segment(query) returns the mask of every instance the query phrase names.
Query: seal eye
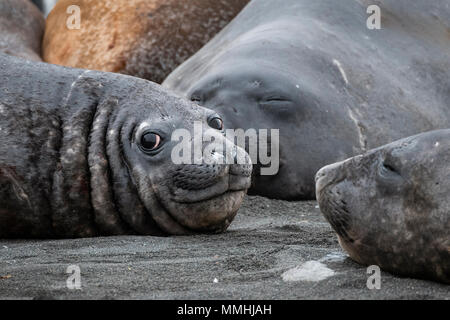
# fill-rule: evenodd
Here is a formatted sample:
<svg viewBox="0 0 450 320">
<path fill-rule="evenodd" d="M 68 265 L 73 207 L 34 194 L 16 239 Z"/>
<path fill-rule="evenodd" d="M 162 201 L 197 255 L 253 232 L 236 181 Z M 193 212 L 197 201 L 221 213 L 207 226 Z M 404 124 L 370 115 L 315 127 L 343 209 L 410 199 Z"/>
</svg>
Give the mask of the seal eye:
<svg viewBox="0 0 450 320">
<path fill-rule="evenodd" d="M 397 171 L 392 165 L 385 163 L 383 165 L 385 170 L 388 171 L 389 171 L 393 173 L 397 173 Z"/>
<path fill-rule="evenodd" d="M 265 102 L 269 102 L 268 103 L 272 102 L 276 103 L 285 102 L 289 102 L 289 100 L 285 98 L 284 98 L 281 96 L 272 96 L 267 98 L 263 101 Z"/>
<path fill-rule="evenodd" d="M 202 100 L 201 96 L 198 94 L 194 93 L 191 97 L 191 101 L 195 102 L 196 103 L 200 103 Z"/>
<path fill-rule="evenodd" d="M 224 127 L 222 119 L 221 119 L 218 117 L 214 117 L 209 120 L 208 123 L 210 127 L 219 130 L 223 130 Z"/>
<path fill-rule="evenodd" d="M 381 177 L 388 178 L 396 178 L 401 176 L 398 170 L 389 162 L 385 160 L 385 161 L 380 164 L 379 173 Z"/>
<path fill-rule="evenodd" d="M 142 148 L 146 151 L 154 151 L 158 149 L 160 147 L 161 143 L 161 138 L 158 134 L 151 132 L 149 132 L 142 135 L 141 140 L 141 144 Z"/>
</svg>

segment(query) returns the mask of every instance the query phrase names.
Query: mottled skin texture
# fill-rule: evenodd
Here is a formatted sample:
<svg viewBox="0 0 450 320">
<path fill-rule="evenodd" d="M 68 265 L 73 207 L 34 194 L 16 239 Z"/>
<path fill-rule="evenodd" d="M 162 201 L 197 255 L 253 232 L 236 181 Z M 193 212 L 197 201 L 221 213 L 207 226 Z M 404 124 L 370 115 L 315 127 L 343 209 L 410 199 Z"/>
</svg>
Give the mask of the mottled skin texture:
<svg viewBox="0 0 450 320">
<path fill-rule="evenodd" d="M 316 191 L 321 210 L 338 235 L 341 246 L 359 263 L 367 265 L 378 265 L 383 269 L 400 275 L 430 279 L 450 283 L 450 130 L 437 130 L 403 139 L 342 162 L 324 167 L 317 174 Z"/>
<path fill-rule="evenodd" d="M 194 121 L 200 121 L 205 131 L 215 113 L 172 95 L 149 81 L 117 74 L 81 70 L 27 61 L 0 54 L 0 237 L 86 237 L 102 235 L 141 234 L 153 235 L 186 234 L 197 232 L 219 232 L 225 230 L 233 219 L 250 184 L 251 164 L 235 165 L 223 165 L 216 163 L 217 152 L 206 154 L 199 165 L 175 165 L 171 159 L 171 151 L 178 141 L 171 141 L 171 133 L 180 127 L 192 133 Z M 142 138 L 148 131 L 157 132 L 161 137 L 161 147 L 155 152 L 143 152 Z M 204 148 L 211 143 L 230 143 L 220 130 L 216 130 L 217 142 L 203 142 Z M 238 155 L 246 152 L 234 145 L 232 149 Z M 213 160 L 207 165 L 207 159 Z"/>
<path fill-rule="evenodd" d="M 41 61 L 41 42 L 44 34 L 45 24 L 45 20 L 41 12 L 28 0 L 0 0 L 0 52 L 26 59 L 36 61 Z"/>
<path fill-rule="evenodd" d="M 284 199 L 306 199 L 314 197 L 314 175 L 323 166 L 361 153 L 366 150 L 421 132 L 441 128 L 448 128 L 450 120 L 450 5 L 447 0 L 425 1 L 395 0 L 370 1 L 354 0 L 253 0 L 228 26 L 196 54 L 173 72 L 162 85 L 223 115 L 226 126 L 232 128 L 280 129 L 280 170 L 276 176 L 256 176 L 249 193 Z M 382 12 L 382 30 L 366 29 L 367 6 L 378 3 Z"/>
<path fill-rule="evenodd" d="M 62 65 L 88 69 L 124 73 L 160 83 L 174 69 L 197 51 L 217 33 L 247 4 L 249 0 L 191 0 L 187 1 L 173 0 L 60 0 L 48 17 L 43 46 L 43 57 L 46 62 Z M 66 10 L 69 5 L 78 5 L 81 10 L 81 30 L 67 30 L 66 25 L 67 15 Z"/>
</svg>

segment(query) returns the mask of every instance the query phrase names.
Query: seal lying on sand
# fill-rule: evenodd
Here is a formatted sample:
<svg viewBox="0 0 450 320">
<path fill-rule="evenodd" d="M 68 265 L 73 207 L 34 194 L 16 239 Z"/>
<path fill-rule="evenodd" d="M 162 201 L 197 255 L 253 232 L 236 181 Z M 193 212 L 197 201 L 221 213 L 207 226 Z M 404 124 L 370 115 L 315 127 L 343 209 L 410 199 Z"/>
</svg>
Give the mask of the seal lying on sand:
<svg viewBox="0 0 450 320">
<path fill-rule="evenodd" d="M 221 114 L 229 128 L 257 129 L 274 128 L 280 130 L 280 169 L 276 176 L 258 176 L 258 169 L 249 193 L 284 199 L 305 199 L 314 197 L 314 175 L 322 167 L 404 137 L 425 131 L 450 127 L 450 37 L 450 8 L 447 0 L 426 1 L 390 0 L 376 1 L 382 12 L 381 30 L 370 30 L 365 26 L 368 18 L 367 7 L 373 2 L 362 0 L 253 0 L 228 26 L 196 54 L 173 72 L 164 82 L 164 86 Z"/>
<path fill-rule="evenodd" d="M 219 31 L 247 4 L 249 0 L 191 0 L 187 1 L 173 0 L 60 0 L 48 17 L 43 46 L 43 56 L 45 61 L 50 63 L 80 68 L 123 73 L 154 81 L 160 83 L 174 69 L 197 51 Z M 66 14 L 68 7 L 74 5 L 80 7 L 81 19 L 80 30 L 69 30 L 66 25 L 70 14 Z"/>
<path fill-rule="evenodd" d="M 430 279 L 450 283 L 450 130 L 437 130 L 401 140 L 340 163 L 327 166 L 317 173 L 316 191 L 321 210 L 338 235 L 340 244 L 355 261 L 367 265 L 377 265 L 390 272 L 402 275 Z"/>
<path fill-rule="evenodd" d="M 217 134 L 216 140 L 202 145 L 208 147 L 212 143 L 226 143 L 236 155 L 249 160 L 244 150 L 236 147 L 223 137 L 221 120 L 214 112 L 173 96 L 151 82 L 123 75 L 73 69 L 40 63 L 26 63 L 22 60 L 0 54 L 0 170 L 0 237 L 87 237 L 101 235 L 137 234 L 156 235 L 172 234 L 176 235 L 197 232 L 218 232 L 226 229 L 234 217 L 250 184 L 251 164 L 222 164 L 215 160 L 223 156 L 214 149 L 205 154 L 199 164 L 175 165 L 170 152 L 179 144 L 171 140 L 171 133 L 178 128 L 191 132 L 195 121 L 199 121 Z"/>
<path fill-rule="evenodd" d="M 45 27 L 45 21 L 43 16 L 39 10 L 28 0 L 0 0 L 0 52 L 34 61 L 41 61 L 41 43 Z"/>
</svg>

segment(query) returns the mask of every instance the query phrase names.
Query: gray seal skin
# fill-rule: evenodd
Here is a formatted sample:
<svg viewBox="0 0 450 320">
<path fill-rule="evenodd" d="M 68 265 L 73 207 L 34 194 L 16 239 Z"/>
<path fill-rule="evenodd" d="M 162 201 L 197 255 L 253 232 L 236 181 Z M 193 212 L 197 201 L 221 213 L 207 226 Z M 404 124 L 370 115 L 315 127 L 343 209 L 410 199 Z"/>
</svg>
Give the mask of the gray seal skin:
<svg viewBox="0 0 450 320">
<path fill-rule="evenodd" d="M 174 96 L 155 84 L 148 81 L 123 75 L 74 69 L 41 63 L 31 62 L 0 54 L 0 238 L 64 238 L 130 234 L 161 235 L 178 235 L 199 232 L 209 233 L 224 231 L 233 219 L 250 184 L 252 165 L 245 151 L 232 145 L 233 154 L 248 160 L 247 164 L 222 165 L 217 160 L 217 150 L 204 155 L 202 165 L 175 165 L 171 158 L 171 151 L 179 142 L 171 140 L 173 130 L 180 128 L 193 132 L 194 121 L 201 121 L 204 131 L 208 128 L 218 133 L 216 139 L 202 144 L 205 148 L 210 143 L 231 143 L 220 130 L 220 121 L 215 112 Z"/>
<path fill-rule="evenodd" d="M 450 130 L 437 130 L 403 139 L 342 162 L 324 167 L 317 174 L 316 191 L 321 211 L 337 233 L 341 245 L 355 261 L 365 265 L 376 265 L 385 270 L 399 275 L 430 279 L 450 284 Z"/>
<path fill-rule="evenodd" d="M 41 12 L 28 0 L 0 0 L 0 52 L 30 60 L 37 61 L 42 61 L 41 56 L 41 43 L 45 29 L 45 20 Z"/>
<path fill-rule="evenodd" d="M 31 0 L 43 13 L 46 17 L 47 16 L 56 4 L 58 0 Z"/>
<path fill-rule="evenodd" d="M 276 176 L 258 176 L 258 167 L 254 171 L 255 177 L 249 193 L 284 199 L 303 199 L 314 198 L 314 175 L 322 167 L 396 140 L 422 132 L 449 127 L 450 111 L 448 104 L 450 100 L 450 6 L 447 0 L 426 1 L 384 0 L 374 2 L 381 8 L 381 30 L 370 30 L 366 27 L 367 9 L 374 1 L 352 0 L 253 0 L 226 28 L 196 54 L 177 69 L 162 84 L 178 94 L 216 111 L 222 115 L 228 128 L 259 129 L 274 128 L 280 130 L 280 170 Z"/>
</svg>

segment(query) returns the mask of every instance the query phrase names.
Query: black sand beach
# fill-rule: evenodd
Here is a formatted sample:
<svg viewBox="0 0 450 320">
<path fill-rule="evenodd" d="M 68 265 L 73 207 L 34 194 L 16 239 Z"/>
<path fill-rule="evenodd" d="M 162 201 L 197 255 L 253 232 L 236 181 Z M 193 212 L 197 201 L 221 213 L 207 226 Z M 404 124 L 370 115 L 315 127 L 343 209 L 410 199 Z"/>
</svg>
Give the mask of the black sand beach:
<svg viewBox="0 0 450 320">
<path fill-rule="evenodd" d="M 20 298 L 27 299 L 450 299 L 450 289 L 446 285 L 428 281 L 395 277 L 385 272 L 381 272 L 381 289 L 369 290 L 366 284 L 368 277 L 367 268 L 354 263 L 339 247 L 334 233 L 321 214 L 316 202 L 290 202 L 271 200 L 259 197 L 248 197 L 229 230 L 223 234 L 165 238 L 136 236 L 42 241 L 20 240 L 0 240 L 0 299 Z M 69 290 L 65 282 L 69 276 L 66 272 L 69 265 L 78 265 L 81 270 L 81 290 Z"/>
</svg>

